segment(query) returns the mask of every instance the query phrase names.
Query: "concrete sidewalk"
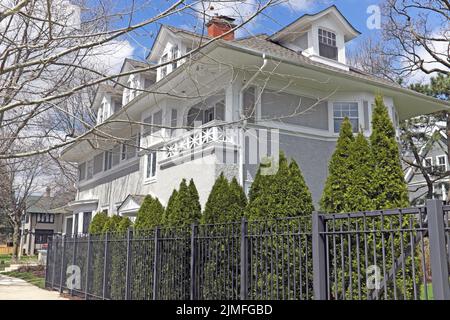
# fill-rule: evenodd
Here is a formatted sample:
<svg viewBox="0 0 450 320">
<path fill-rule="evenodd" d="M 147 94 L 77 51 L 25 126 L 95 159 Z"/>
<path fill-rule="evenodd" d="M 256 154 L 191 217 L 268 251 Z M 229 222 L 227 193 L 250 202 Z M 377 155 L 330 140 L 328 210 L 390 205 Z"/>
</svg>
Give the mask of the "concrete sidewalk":
<svg viewBox="0 0 450 320">
<path fill-rule="evenodd" d="M 14 278 L 6 276 L 0 274 L 0 300 L 68 300 L 60 296 L 58 292 L 41 289 L 21 279 Z"/>
</svg>

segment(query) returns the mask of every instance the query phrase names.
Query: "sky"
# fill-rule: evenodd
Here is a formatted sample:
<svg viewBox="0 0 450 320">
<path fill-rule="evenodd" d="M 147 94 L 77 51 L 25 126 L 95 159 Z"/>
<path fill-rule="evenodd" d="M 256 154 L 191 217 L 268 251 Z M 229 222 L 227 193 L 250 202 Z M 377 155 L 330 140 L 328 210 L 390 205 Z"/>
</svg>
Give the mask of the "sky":
<svg viewBox="0 0 450 320">
<path fill-rule="evenodd" d="M 249 24 L 245 26 L 245 30 L 239 30 L 238 36 L 263 33 L 271 34 L 275 32 L 297 19 L 304 14 L 313 14 L 334 4 L 350 22 L 362 35 L 377 34 L 378 30 L 368 30 L 366 22 L 370 14 L 367 13 L 367 8 L 371 5 L 376 5 L 380 1 L 374 0 L 340 0 L 336 1 L 326 0 L 289 0 L 270 8 L 266 9 L 263 14 L 256 18 Z M 145 58 L 153 42 L 159 28 L 159 22 L 132 34 L 128 39 L 134 48 L 133 55 L 136 58 L 141 59 Z M 203 22 L 202 18 L 194 13 L 185 11 L 181 14 L 175 14 L 160 21 L 163 23 L 198 32 L 202 32 Z M 244 3 L 236 1 L 232 9 L 227 1 L 227 9 L 220 8 L 220 4 L 214 3 L 210 4 L 216 9 L 212 11 L 227 14 L 239 19 L 238 15 L 243 13 L 254 12 L 254 5 L 258 0 L 249 0 Z M 153 1 L 154 5 L 152 8 L 146 7 L 141 10 L 135 17 L 135 21 L 141 21 L 147 17 L 154 16 L 156 12 L 167 6 L 167 1 Z M 161 9 L 157 8 L 159 2 L 161 5 Z"/>
</svg>

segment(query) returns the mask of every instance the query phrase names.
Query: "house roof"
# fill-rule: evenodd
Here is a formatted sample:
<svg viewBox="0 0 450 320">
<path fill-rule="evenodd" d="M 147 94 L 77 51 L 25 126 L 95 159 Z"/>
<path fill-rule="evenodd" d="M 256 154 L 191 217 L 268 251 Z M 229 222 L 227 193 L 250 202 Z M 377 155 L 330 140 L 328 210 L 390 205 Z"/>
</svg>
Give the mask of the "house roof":
<svg viewBox="0 0 450 320">
<path fill-rule="evenodd" d="M 361 34 L 346 18 L 335 5 L 333 5 L 325 9 L 314 14 L 305 14 L 296 20 L 275 33 L 269 38 L 275 41 L 281 38 L 290 33 L 295 29 L 301 28 L 306 25 L 307 25 L 313 21 L 318 19 L 330 13 L 334 15 L 346 31 L 345 37 L 345 41 L 349 41 L 356 37 L 357 35 Z"/>
<path fill-rule="evenodd" d="M 129 194 L 121 204 L 117 208 L 118 212 L 120 212 L 123 206 L 129 202 L 132 201 L 138 206 L 140 207 L 142 204 L 146 196 L 146 195 Z"/>
<path fill-rule="evenodd" d="M 52 197 L 52 196 L 41 195 L 37 196 L 38 195 L 32 195 L 27 198 L 26 203 L 26 213 L 52 213 L 56 214 L 65 213 L 68 211 L 63 206 L 69 202 L 73 198 L 73 194 L 64 194 L 66 195 L 56 196 Z"/>
</svg>

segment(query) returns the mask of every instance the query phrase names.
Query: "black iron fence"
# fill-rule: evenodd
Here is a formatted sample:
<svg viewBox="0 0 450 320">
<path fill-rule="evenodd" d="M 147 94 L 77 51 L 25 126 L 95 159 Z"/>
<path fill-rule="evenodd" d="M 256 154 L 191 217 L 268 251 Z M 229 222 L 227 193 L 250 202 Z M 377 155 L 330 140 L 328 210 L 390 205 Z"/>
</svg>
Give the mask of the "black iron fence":
<svg viewBox="0 0 450 320">
<path fill-rule="evenodd" d="M 449 276 L 450 246 L 449 206 L 443 206 L 441 201 L 429 200 L 426 207 L 340 214 L 327 214 L 315 213 L 310 217 L 300 217 L 261 221 L 243 221 L 238 223 L 201 225 L 194 224 L 184 228 L 158 228 L 154 230 L 129 230 L 125 233 L 109 233 L 101 235 L 83 235 L 55 238 L 50 242 L 47 256 L 46 287 L 63 291 L 89 299 L 284 299 L 429 299 L 450 299 Z"/>
</svg>

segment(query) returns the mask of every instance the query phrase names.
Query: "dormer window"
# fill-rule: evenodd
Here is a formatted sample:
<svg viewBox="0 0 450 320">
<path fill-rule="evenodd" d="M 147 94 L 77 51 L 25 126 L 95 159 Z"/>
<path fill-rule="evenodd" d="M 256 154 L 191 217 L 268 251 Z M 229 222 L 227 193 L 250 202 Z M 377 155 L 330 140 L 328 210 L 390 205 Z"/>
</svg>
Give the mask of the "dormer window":
<svg viewBox="0 0 450 320">
<path fill-rule="evenodd" d="M 128 85 L 129 89 L 127 93 L 128 93 L 128 97 L 127 98 L 128 102 L 132 100 L 136 95 L 136 90 L 138 86 L 137 85 L 137 80 L 134 75 L 130 75 L 129 79 L 128 80 Z"/>
<path fill-rule="evenodd" d="M 161 74 L 161 78 L 165 77 L 167 74 L 168 65 L 165 65 L 161 67 L 161 72 L 160 70 Z M 166 63 L 168 60 L 168 55 L 167 53 L 163 55 L 161 59 L 161 64 Z"/>
<path fill-rule="evenodd" d="M 174 45 L 171 49 L 171 59 L 173 60 L 179 57 L 179 49 L 177 45 Z M 177 61 L 173 61 L 172 64 L 172 71 L 176 69 L 177 67 Z"/>
<path fill-rule="evenodd" d="M 319 55 L 326 58 L 334 60 L 338 60 L 338 49 L 336 43 L 336 34 L 332 32 L 322 29 L 318 28 L 319 46 Z"/>
</svg>

